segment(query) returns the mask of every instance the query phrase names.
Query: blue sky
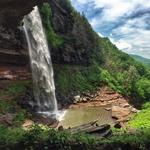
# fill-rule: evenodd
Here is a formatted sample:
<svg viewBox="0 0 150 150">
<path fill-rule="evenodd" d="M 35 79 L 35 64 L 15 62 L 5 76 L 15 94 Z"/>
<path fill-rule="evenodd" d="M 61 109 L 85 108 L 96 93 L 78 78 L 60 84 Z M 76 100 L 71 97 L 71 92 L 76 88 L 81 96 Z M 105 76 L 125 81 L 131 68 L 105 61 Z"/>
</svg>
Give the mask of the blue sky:
<svg viewBox="0 0 150 150">
<path fill-rule="evenodd" d="M 109 38 L 119 49 L 124 51 L 125 52 L 139 55 L 143 56 L 147 58 L 150 58 L 150 0 L 71 0 L 73 5 L 76 9 L 78 11 L 85 14 L 93 28 L 100 36 L 109 37 Z"/>
</svg>

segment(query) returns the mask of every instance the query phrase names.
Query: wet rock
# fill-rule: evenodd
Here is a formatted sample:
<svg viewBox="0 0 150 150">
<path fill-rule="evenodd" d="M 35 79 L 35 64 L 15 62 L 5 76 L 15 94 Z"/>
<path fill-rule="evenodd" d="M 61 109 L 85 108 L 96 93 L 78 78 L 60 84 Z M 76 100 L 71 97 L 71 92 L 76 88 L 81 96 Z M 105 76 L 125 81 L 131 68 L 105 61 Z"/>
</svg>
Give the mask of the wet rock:
<svg viewBox="0 0 150 150">
<path fill-rule="evenodd" d="M 106 111 L 111 111 L 113 109 L 111 108 L 105 108 Z"/>
<path fill-rule="evenodd" d="M 86 97 L 87 102 L 88 101 L 93 100 L 89 97 Z"/>
<path fill-rule="evenodd" d="M 73 104 L 75 105 L 70 105 L 69 109 L 70 108 L 75 108 L 99 106 L 106 106 L 105 110 L 108 111 L 112 111 L 112 118 L 122 120 L 122 119 L 127 121 L 131 114 L 133 114 L 133 113 L 138 111 L 132 107 L 128 102 L 128 99 L 127 99 L 119 94 L 111 91 L 109 94 L 108 89 L 107 87 L 102 87 L 95 93 L 97 94 L 90 94 L 89 92 L 85 93 L 82 93 L 82 97 L 81 98 L 77 97 L 80 99 L 82 99 L 82 101 L 78 101 L 80 102 Z M 91 98 L 91 95 L 95 97 L 93 98 Z M 84 99 L 85 97 L 86 101 L 84 103 Z M 86 102 L 87 100 L 87 104 Z M 96 96 L 97 95 L 99 96 Z"/>
<path fill-rule="evenodd" d="M 35 124 L 34 123 L 32 120 L 27 119 L 23 121 L 25 122 L 22 124 L 23 129 L 24 128 L 25 129 L 30 127 Z"/>
<path fill-rule="evenodd" d="M 106 91 L 106 94 L 113 95 L 111 94 L 115 94 L 115 92 L 113 91 Z"/>
<path fill-rule="evenodd" d="M 118 124 L 115 124 L 114 128 L 120 129 L 121 127 L 120 122 L 116 123 Z"/>
<path fill-rule="evenodd" d="M 78 96 L 74 96 L 74 103 L 76 103 L 80 102 L 80 97 L 81 99 L 80 95 L 76 95 Z"/>
<path fill-rule="evenodd" d="M 64 131 L 64 130 L 63 126 L 59 126 L 58 129 L 58 131 Z"/>
<path fill-rule="evenodd" d="M 40 114 L 34 114 L 33 119 L 34 122 L 38 124 L 41 124 L 46 125 L 50 127 L 55 128 L 58 126 L 59 122 L 56 118 L 52 116 L 48 116 Z"/>
<path fill-rule="evenodd" d="M 130 115 L 131 111 L 129 109 L 120 107 L 118 106 L 112 106 L 112 117 L 115 118 L 121 119 L 125 117 Z"/>
<path fill-rule="evenodd" d="M 140 112 L 135 108 L 132 107 L 131 112 L 136 113 Z"/>
<path fill-rule="evenodd" d="M 6 65 L 0 67 L 0 80 L 26 80 L 31 78 L 31 75 L 28 70 L 27 66 L 21 66 L 21 67 L 13 65 L 14 66 L 10 65 L 7 65 L 5 66 Z"/>
<path fill-rule="evenodd" d="M 87 102 L 87 99 L 86 98 L 82 98 L 82 102 Z"/>
<path fill-rule="evenodd" d="M 130 107 L 129 103 L 125 102 L 127 103 L 122 104 L 122 107 L 125 108 L 129 108 Z"/>
<path fill-rule="evenodd" d="M 0 75 L 0 80 L 15 80 L 13 79 L 17 77 L 15 75 L 15 77 L 12 75 L 8 75 L 10 74 L 6 75 Z"/>
<path fill-rule="evenodd" d="M 17 100 L 18 105 L 19 105 L 23 108 L 27 109 L 28 111 L 32 113 L 33 111 L 33 113 L 36 112 L 37 109 L 35 105 L 33 107 L 32 102 L 34 101 L 33 90 L 32 88 L 27 86 L 26 89 L 25 94 L 20 96 Z"/>
</svg>

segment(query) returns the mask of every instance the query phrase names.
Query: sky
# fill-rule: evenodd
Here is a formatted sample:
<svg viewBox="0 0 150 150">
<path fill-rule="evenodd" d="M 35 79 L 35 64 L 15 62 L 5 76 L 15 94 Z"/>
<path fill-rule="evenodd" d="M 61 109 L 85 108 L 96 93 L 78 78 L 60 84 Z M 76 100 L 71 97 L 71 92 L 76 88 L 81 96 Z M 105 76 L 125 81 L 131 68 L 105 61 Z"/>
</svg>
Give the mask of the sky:
<svg viewBox="0 0 150 150">
<path fill-rule="evenodd" d="M 93 28 L 101 37 L 109 37 L 110 40 L 121 50 L 127 53 L 139 55 L 148 58 L 150 58 L 150 0 L 71 0 L 71 1 L 73 5 L 76 9 L 78 11 L 85 14 Z"/>
</svg>

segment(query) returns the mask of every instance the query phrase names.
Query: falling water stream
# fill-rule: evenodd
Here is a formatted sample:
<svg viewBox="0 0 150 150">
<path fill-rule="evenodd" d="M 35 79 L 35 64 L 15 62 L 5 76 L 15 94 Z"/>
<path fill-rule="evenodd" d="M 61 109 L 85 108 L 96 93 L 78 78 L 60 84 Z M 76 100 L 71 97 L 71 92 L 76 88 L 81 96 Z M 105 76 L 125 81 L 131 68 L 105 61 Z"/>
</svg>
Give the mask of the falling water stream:
<svg viewBox="0 0 150 150">
<path fill-rule="evenodd" d="M 51 116 L 51 115 L 56 117 L 58 113 L 57 102 L 55 94 L 55 87 L 53 74 L 53 70 L 50 53 L 47 42 L 44 30 L 42 24 L 41 17 L 37 5 L 34 9 L 29 15 L 25 16 L 23 22 L 24 22 L 24 26 L 23 26 L 28 45 L 31 66 L 32 72 L 33 83 L 34 87 L 33 86 L 35 100 L 34 101 L 30 101 L 30 105 L 39 113 Z"/>
</svg>

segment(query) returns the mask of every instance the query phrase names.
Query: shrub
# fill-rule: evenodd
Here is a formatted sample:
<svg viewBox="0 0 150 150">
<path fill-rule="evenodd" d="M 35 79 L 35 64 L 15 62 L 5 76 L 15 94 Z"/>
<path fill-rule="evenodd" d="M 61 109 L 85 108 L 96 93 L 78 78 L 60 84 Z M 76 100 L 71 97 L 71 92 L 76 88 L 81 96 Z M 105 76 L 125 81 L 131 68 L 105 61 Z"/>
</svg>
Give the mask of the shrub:
<svg viewBox="0 0 150 150">
<path fill-rule="evenodd" d="M 150 103 L 149 102 L 145 103 L 142 107 L 142 110 L 139 110 L 141 111 L 134 116 L 132 118 L 129 122 L 128 125 L 131 127 L 136 128 L 140 129 L 138 128 L 142 129 L 140 128 L 144 129 L 142 128 L 150 128 Z"/>
<path fill-rule="evenodd" d="M 135 91 L 137 95 L 141 100 L 150 101 L 150 80 L 149 80 L 145 78 L 142 78 L 136 82 L 135 87 Z"/>
<path fill-rule="evenodd" d="M 57 48 L 61 45 L 63 44 L 63 38 L 56 34 L 54 30 L 53 31 L 52 20 L 52 13 L 49 3 L 44 3 L 40 10 L 40 12 L 42 16 L 43 25 L 44 25 L 47 38 L 49 43 L 50 43 L 52 47 Z"/>
</svg>

